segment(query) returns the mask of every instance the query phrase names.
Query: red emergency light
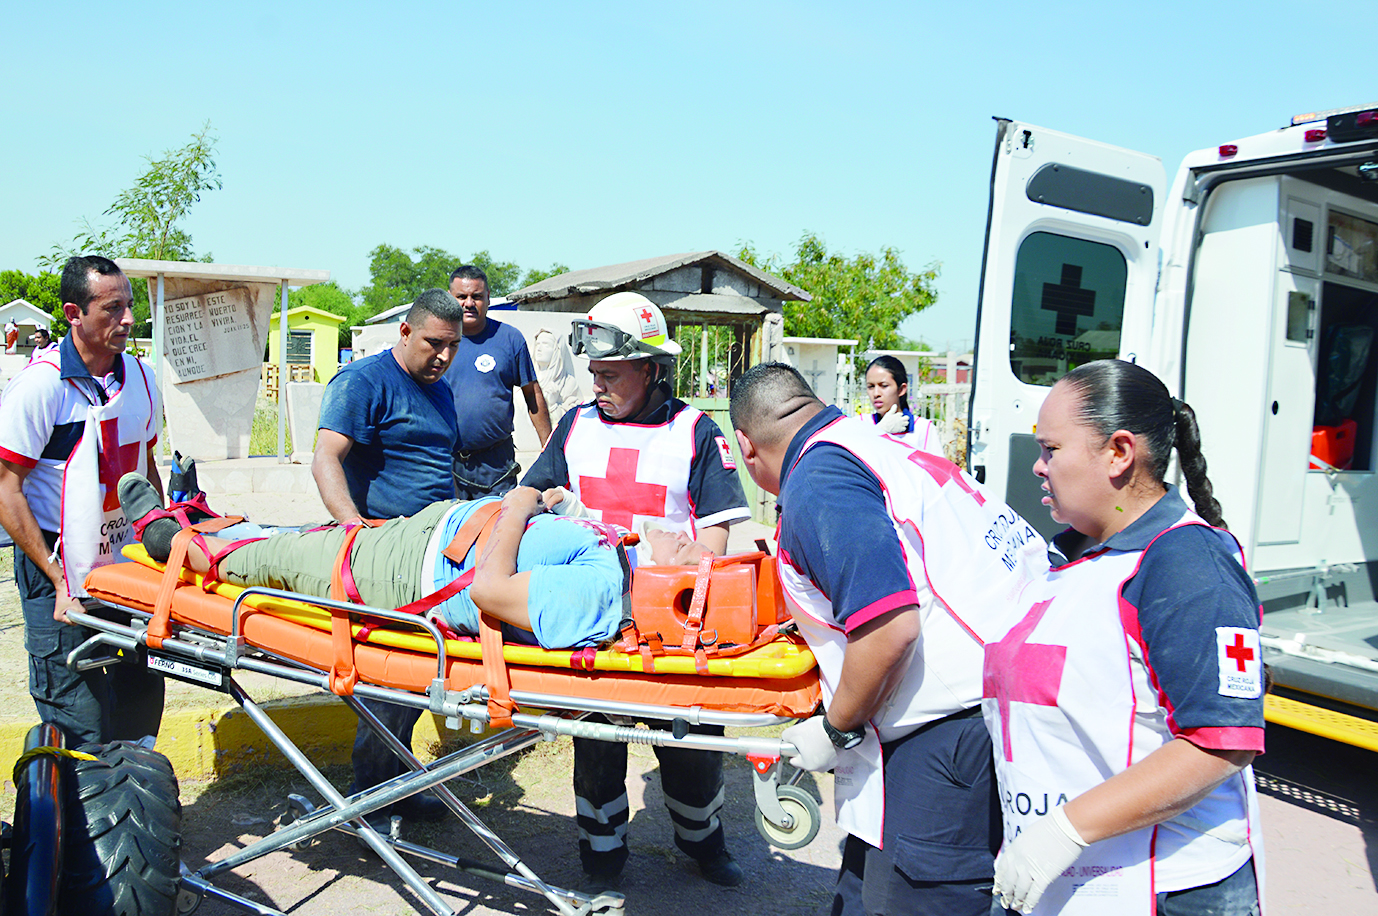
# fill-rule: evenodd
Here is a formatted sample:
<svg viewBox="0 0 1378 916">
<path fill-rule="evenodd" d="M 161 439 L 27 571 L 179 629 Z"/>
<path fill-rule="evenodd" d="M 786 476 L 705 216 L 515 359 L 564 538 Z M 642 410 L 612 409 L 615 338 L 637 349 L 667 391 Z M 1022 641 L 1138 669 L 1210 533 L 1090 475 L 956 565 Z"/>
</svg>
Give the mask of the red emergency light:
<svg viewBox="0 0 1378 916">
<path fill-rule="evenodd" d="M 1322 142 L 1326 137 L 1326 129 L 1312 129 L 1305 131 L 1304 138 L 1306 143 Z"/>
<path fill-rule="evenodd" d="M 1219 146 L 1218 150 L 1220 157 L 1230 157 L 1236 155 L 1238 151 L 1238 146 L 1235 144 L 1225 144 Z"/>
</svg>

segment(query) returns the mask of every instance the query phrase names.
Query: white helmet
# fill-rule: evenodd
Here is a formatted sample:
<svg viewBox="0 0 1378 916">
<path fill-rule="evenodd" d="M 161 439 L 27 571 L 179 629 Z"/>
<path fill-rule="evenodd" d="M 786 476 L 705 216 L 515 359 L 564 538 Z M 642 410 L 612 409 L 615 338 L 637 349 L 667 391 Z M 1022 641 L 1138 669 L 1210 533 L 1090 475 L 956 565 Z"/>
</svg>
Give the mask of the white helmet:
<svg viewBox="0 0 1378 916">
<path fill-rule="evenodd" d="M 659 357 L 663 362 L 681 353 L 681 347 L 669 338 L 667 325 L 661 310 L 642 294 L 624 291 L 613 294 L 599 301 L 589 312 L 587 318 L 572 322 L 570 345 L 575 355 L 584 354 L 594 360 L 626 360 Z"/>
</svg>

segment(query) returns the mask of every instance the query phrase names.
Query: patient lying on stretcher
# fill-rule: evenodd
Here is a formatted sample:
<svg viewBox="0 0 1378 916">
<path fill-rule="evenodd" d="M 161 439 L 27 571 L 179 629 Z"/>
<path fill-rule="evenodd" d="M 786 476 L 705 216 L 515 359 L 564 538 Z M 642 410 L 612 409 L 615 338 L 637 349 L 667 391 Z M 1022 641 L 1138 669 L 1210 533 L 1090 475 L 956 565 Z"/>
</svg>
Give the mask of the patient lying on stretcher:
<svg viewBox="0 0 1378 916">
<path fill-rule="evenodd" d="M 350 551 L 349 570 L 363 604 L 381 608 L 398 608 L 439 590 L 476 565 L 472 583 L 426 613 L 459 633 L 478 633 L 478 608 L 504 623 L 505 638 L 557 649 L 597 646 L 617 638 L 622 617 L 623 569 L 607 527 L 547 513 L 540 492 L 521 486 L 506 494 L 486 546 L 471 548 L 458 565 L 443 553 L 470 514 L 492 500 L 436 502 L 410 518 L 399 518 L 359 532 Z M 333 567 L 347 533 L 343 526 L 280 534 L 234 546 L 217 564 L 218 579 L 239 586 L 265 586 L 317 597 L 329 597 Z M 145 477 L 132 473 L 119 480 L 120 502 L 150 557 L 165 563 L 182 522 L 162 508 L 161 499 Z M 650 530 L 642 544 L 626 550 L 632 568 L 639 564 L 677 565 L 696 562 L 705 549 L 682 534 Z M 201 573 L 208 572 L 212 559 L 236 542 L 204 535 L 189 545 L 184 566 Z"/>
</svg>

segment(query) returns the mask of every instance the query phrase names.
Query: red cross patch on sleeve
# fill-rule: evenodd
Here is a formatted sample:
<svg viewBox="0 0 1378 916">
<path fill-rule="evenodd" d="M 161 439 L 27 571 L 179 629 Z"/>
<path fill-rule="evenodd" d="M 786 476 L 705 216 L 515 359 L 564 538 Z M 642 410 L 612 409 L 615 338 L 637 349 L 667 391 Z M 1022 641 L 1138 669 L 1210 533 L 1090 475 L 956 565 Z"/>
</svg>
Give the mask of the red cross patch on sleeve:
<svg viewBox="0 0 1378 916">
<path fill-rule="evenodd" d="M 727 470 L 736 470 L 737 466 L 729 444 L 724 436 L 717 436 L 715 439 L 720 455 L 723 467 Z"/>
<path fill-rule="evenodd" d="M 1262 666 L 1259 633 L 1254 629 L 1226 627 L 1216 627 L 1219 675 L 1219 694 L 1226 697 L 1255 698 L 1262 696 L 1263 690 Z"/>
</svg>

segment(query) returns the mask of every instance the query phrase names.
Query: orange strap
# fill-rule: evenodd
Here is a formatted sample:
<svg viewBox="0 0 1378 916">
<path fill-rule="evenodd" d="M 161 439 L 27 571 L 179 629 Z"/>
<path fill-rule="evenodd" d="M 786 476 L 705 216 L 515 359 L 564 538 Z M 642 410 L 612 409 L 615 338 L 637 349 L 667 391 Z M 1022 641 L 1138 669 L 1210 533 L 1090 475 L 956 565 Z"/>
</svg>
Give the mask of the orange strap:
<svg viewBox="0 0 1378 916">
<path fill-rule="evenodd" d="M 501 507 L 501 503 L 492 503 L 483 505 L 472 511 L 443 553 L 448 558 L 458 566 L 462 566 L 465 558 L 473 546 L 477 543 L 481 550 L 491 533 L 496 516 Z"/>
<path fill-rule="evenodd" d="M 700 557 L 692 599 L 684 623 L 685 632 L 680 646 L 687 652 L 694 652 L 700 647 L 704 613 L 706 609 L 706 603 L 711 577 L 711 572 L 715 565 L 715 555 L 706 550 Z"/>
<path fill-rule="evenodd" d="M 331 608 L 331 632 L 334 655 L 329 676 L 330 690 L 340 696 L 351 696 L 359 678 L 353 655 L 352 620 L 348 611 Z M 351 601 L 344 582 L 344 569 L 348 565 L 350 551 L 357 536 L 365 524 L 348 528 L 332 569 L 330 595 L 333 600 L 343 602 Z"/>
<path fill-rule="evenodd" d="M 510 678 L 503 653 L 503 637 L 500 623 L 479 609 L 479 633 L 484 679 L 489 691 L 488 709 L 490 727 L 505 728 L 513 726 L 512 714 L 517 708 L 510 695 Z M 473 547 L 482 552 L 494 528 L 501 503 L 491 503 L 479 507 L 472 512 L 443 552 L 445 556 L 460 567 Z M 477 556 L 473 568 L 477 567 Z"/>
<path fill-rule="evenodd" d="M 184 566 L 189 544 L 203 533 L 212 533 L 243 521 L 243 517 L 223 517 L 203 521 L 181 530 L 173 537 L 170 554 L 167 560 L 154 606 L 153 614 L 148 626 L 146 644 L 153 648 L 161 648 L 164 640 L 171 635 L 170 622 L 173 597 L 176 589 L 182 585 L 181 572 Z"/>
</svg>

